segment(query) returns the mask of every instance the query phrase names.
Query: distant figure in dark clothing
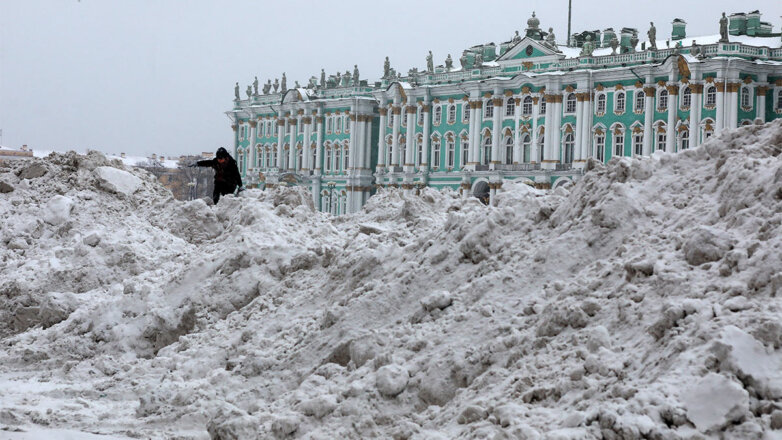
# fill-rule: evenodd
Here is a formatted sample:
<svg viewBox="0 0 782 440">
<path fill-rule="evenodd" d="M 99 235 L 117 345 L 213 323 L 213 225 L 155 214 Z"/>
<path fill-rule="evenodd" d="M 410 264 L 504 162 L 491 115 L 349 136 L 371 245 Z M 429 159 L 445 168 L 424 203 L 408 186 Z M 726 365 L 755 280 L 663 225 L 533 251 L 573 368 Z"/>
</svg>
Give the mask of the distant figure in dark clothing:
<svg viewBox="0 0 782 440">
<path fill-rule="evenodd" d="M 217 204 L 221 195 L 231 194 L 235 192 L 237 188 L 242 192 L 243 189 L 241 177 L 236 162 L 230 155 L 226 149 L 221 147 L 216 151 L 215 159 L 197 161 L 195 166 L 204 167 L 210 167 L 215 169 L 213 199 L 214 203 Z"/>
</svg>

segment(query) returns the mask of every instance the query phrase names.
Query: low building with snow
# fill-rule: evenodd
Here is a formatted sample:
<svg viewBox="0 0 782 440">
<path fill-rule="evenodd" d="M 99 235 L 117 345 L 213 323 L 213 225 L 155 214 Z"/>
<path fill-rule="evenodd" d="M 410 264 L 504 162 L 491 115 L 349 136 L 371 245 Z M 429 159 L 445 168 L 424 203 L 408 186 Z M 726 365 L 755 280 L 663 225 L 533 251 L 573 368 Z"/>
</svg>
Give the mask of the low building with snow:
<svg viewBox="0 0 782 440">
<path fill-rule="evenodd" d="M 491 197 L 509 179 L 548 189 L 579 178 L 589 157 L 605 162 L 616 156 L 649 155 L 658 150 L 673 152 L 695 147 L 722 129 L 764 122 L 782 116 L 782 42 L 769 23 L 760 21 L 759 11 L 715 19 L 715 36 L 687 37 L 685 20 L 674 18 L 669 38 L 659 39 L 653 24 L 642 42 L 635 28 L 574 33 L 566 38 L 567 45 L 558 44 L 551 28 L 544 30 L 533 13 L 523 34 L 497 45 L 490 43 L 467 48 L 455 62 L 449 53 L 443 65 L 435 66 L 430 52 L 425 70 L 411 69 L 405 74 L 393 70 L 387 57 L 382 79 L 371 82 L 360 79 L 358 69 L 338 75 L 312 77 L 306 87 L 287 89 L 285 81 L 266 84 L 259 94 L 257 80 L 242 100 L 237 82 L 233 109 L 227 112 L 234 130 L 234 152 L 246 183 L 267 188 L 282 184 L 308 184 L 318 209 L 338 214 L 357 211 L 378 188 L 391 186 L 413 191 L 422 186 L 457 189 L 467 196 Z"/>
<path fill-rule="evenodd" d="M 0 162 L 7 161 L 25 159 L 29 159 L 34 157 L 32 150 L 27 147 L 27 145 L 23 145 L 20 149 L 14 149 L 9 147 L 5 147 L 0 144 Z"/>
</svg>

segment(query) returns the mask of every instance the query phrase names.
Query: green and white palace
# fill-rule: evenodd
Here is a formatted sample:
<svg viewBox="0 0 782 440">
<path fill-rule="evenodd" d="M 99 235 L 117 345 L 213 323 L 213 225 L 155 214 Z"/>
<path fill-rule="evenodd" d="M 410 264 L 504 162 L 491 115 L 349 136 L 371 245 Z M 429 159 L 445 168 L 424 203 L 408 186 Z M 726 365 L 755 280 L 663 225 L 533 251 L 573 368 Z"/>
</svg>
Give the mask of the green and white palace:
<svg viewBox="0 0 782 440">
<path fill-rule="evenodd" d="M 580 178 L 588 158 L 606 162 L 617 156 L 647 156 L 659 150 L 674 152 L 697 146 L 720 130 L 782 118 L 782 38 L 756 11 L 715 17 L 715 36 L 687 37 L 685 20 L 673 19 L 671 34 L 660 39 L 652 22 L 641 40 L 637 29 L 590 31 L 568 35 L 568 45 L 557 45 L 552 29 L 544 30 L 534 12 L 525 31 L 498 45 L 491 43 L 469 47 L 454 61 L 449 54 L 443 65 L 435 65 L 429 52 L 425 70 L 411 69 L 405 75 L 392 68 L 386 57 L 383 78 L 372 82 L 359 78 L 358 67 L 341 74 L 313 76 L 304 86 L 287 87 L 287 79 L 267 81 L 260 92 L 257 77 L 241 98 L 237 82 L 233 109 L 227 112 L 234 130 L 234 151 L 244 179 L 250 186 L 305 185 L 311 188 L 315 207 L 336 215 L 360 210 L 369 197 L 382 187 L 398 187 L 413 194 L 425 185 L 490 200 L 506 181 L 518 181 L 549 189 Z"/>
</svg>

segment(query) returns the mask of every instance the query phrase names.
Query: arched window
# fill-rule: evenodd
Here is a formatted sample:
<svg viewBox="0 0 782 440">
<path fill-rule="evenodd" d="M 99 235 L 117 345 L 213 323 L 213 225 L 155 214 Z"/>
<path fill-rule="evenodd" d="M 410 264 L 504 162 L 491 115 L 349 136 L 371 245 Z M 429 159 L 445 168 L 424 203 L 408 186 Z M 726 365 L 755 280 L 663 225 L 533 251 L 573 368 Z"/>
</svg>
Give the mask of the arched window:
<svg viewBox="0 0 782 440">
<path fill-rule="evenodd" d="M 712 107 L 716 105 L 716 101 L 717 91 L 715 86 L 709 86 L 706 90 L 706 99 L 705 106 L 710 107 Z"/>
<path fill-rule="evenodd" d="M 680 134 L 679 136 L 680 140 L 680 150 L 685 150 L 689 148 L 689 130 L 683 130 Z"/>
<path fill-rule="evenodd" d="M 613 137 L 614 145 L 614 150 L 613 155 L 620 157 L 624 155 L 624 132 L 619 131 L 614 133 L 614 139 Z"/>
<path fill-rule="evenodd" d="M 389 141 L 387 145 L 388 155 L 386 162 L 390 166 L 394 166 L 397 164 L 392 163 L 393 153 L 393 144 Z"/>
<path fill-rule="evenodd" d="M 489 100 L 485 101 L 484 108 L 484 118 L 491 118 L 493 117 L 494 109 L 494 105 L 492 99 L 487 99 Z"/>
<path fill-rule="evenodd" d="M 400 151 L 399 158 L 400 160 L 399 165 L 402 166 L 407 163 L 405 142 L 400 140 L 399 145 Z"/>
<path fill-rule="evenodd" d="M 515 115 L 515 100 L 512 98 L 508 98 L 506 102 L 505 109 L 505 116 L 507 117 L 511 117 Z"/>
<path fill-rule="evenodd" d="M 422 109 L 420 108 L 419 107 L 417 114 L 417 125 L 422 127 L 424 118 L 424 113 Z"/>
<path fill-rule="evenodd" d="M 433 141 L 432 148 L 432 168 L 436 170 L 440 168 L 441 141 L 438 139 Z"/>
<path fill-rule="evenodd" d="M 626 102 L 626 97 L 625 92 L 621 91 L 616 93 L 616 103 L 615 112 L 618 113 L 623 113 L 625 112 Z"/>
<path fill-rule="evenodd" d="M 347 195 L 343 193 L 340 198 L 340 214 L 346 214 L 347 212 Z"/>
<path fill-rule="evenodd" d="M 470 109 L 469 102 L 465 101 L 462 108 L 463 108 L 463 121 L 464 123 L 468 123 L 470 118 Z"/>
<path fill-rule="evenodd" d="M 643 149 L 643 134 L 641 133 L 635 133 L 633 136 L 633 146 L 634 154 L 639 156 L 642 155 Z"/>
<path fill-rule="evenodd" d="M 637 90 L 635 93 L 635 110 L 636 112 L 640 112 L 644 111 L 645 107 L 645 92 L 642 90 Z"/>
<path fill-rule="evenodd" d="M 567 133 L 565 136 L 563 145 L 564 149 L 563 159 L 563 163 L 572 164 L 574 156 L 574 152 L 575 144 L 574 135 L 571 133 Z"/>
<path fill-rule="evenodd" d="M 453 139 L 449 139 L 447 142 L 447 164 L 446 166 L 451 169 L 453 169 L 455 164 L 455 143 Z"/>
<path fill-rule="evenodd" d="M 531 96 L 525 96 L 522 102 L 522 115 L 527 116 L 531 116 L 533 109 L 533 100 Z"/>
<path fill-rule="evenodd" d="M 298 148 L 297 155 L 297 161 L 295 169 L 300 170 L 302 169 L 303 161 L 303 148 Z"/>
<path fill-rule="evenodd" d="M 742 87 L 741 92 L 741 107 L 742 107 L 746 109 L 751 108 L 751 93 L 749 87 Z"/>
<path fill-rule="evenodd" d="M 598 161 L 604 161 L 605 156 L 604 152 L 605 148 L 605 134 L 597 134 L 595 138 L 596 157 Z"/>
<path fill-rule="evenodd" d="M 468 158 L 469 154 L 469 144 L 468 140 L 462 138 L 461 142 L 460 163 L 461 167 L 464 167 L 467 163 Z"/>
<path fill-rule="evenodd" d="M 330 212 L 330 205 L 331 207 L 330 200 L 330 196 L 326 193 L 327 194 L 323 194 L 321 203 L 322 209 L 321 207 L 321 212 Z"/>
<path fill-rule="evenodd" d="M 332 172 L 338 172 L 339 170 L 339 165 L 341 162 L 341 150 L 338 145 L 334 145 L 333 150 L 333 161 L 331 165 Z"/>
<path fill-rule="evenodd" d="M 692 101 L 692 96 L 690 87 L 685 87 L 683 91 L 682 92 L 681 105 L 683 109 L 689 109 L 691 105 Z"/>
<path fill-rule="evenodd" d="M 286 148 L 283 150 L 283 154 L 282 161 L 283 162 L 282 167 L 284 169 L 289 169 L 290 167 L 289 160 L 289 156 L 290 150 L 289 152 L 290 146 L 286 144 Z"/>
<path fill-rule="evenodd" d="M 488 165 L 491 161 L 491 154 L 492 140 L 491 136 L 487 136 L 484 141 L 483 149 L 482 162 L 483 165 Z"/>
<path fill-rule="evenodd" d="M 272 158 L 272 163 L 271 167 L 277 167 L 278 165 L 278 156 L 277 145 L 273 143 L 271 152 Z"/>
<path fill-rule="evenodd" d="M 656 141 L 657 139 L 656 150 L 665 151 L 666 147 L 667 137 L 667 135 L 663 127 L 663 129 L 658 131 L 657 134 Z"/>
<path fill-rule="evenodd" d="M 263 150 L 260 144 L 256 146 L 255 165 L 256 168 L 262 168 L 263 164 Z"/>
<path fill-rule="evenodd" d="M 343 158 L 342 169 L 344 171 L 348 169 L 349 165 L 349 151 L 346 145 L 344 148 L 343 154 Z"/>
<path fill-rule="evenodd" d="M 596 113 L 600 114 L 604 114 L 606 111 L 606 96 L 605 94 L 601 94 L 597 96 L 596 107 Z"/>
<path fill-rule="evenodd" d="M 423 151 L 423 145 L 422 138 L 418 138 L 416 141 L 416 147 L 417 151 L 416 160 L 416 166 L 420 166 L 424 162 Z"/>
<path fill-rule="evenodd" d="M 781 90 L 777 92 L 776 106 L 776 110 L 778 111 L 782 110 L 782 90 Z"/>
<path fill-rule="evenodd" d="M 540 111 L 539 109 L 540 114 L 545 114 L 546 112 L 546 100 L 545 95 L 542 95 L 540 101 Z"/>
<path fill-rule="evenodd" d="M 544 159 L 544 142 L 545 138 L 544 133 L 541 132 L 538 137 L 537 145 L 538 159 L 538 163 L 542 163 Z"/>
<path fill-rule="evenodd" d="M 531 145 L 531 139 L 530 135 L 525 133 L 522 138 L 522 144 L 521 161 L 525 163 L 530 163 Z"/>
<path fill-rule="evenodd" d="M 505 163 L 509 165 L 514 163 L 513 162 L 513 153 L 514 141 L 513 137 L 507 137 L 505 143 Z"/>
<path fill-rule="evenodd" d="M 565 112 L 568 113 L 575 113 L 576 111 L 576 107 L 577 101 L 575 93 L 569 93 L 566 99 L 566 107 Z"/>
<path fill-rule="evenodd" d="M 348 115 L 345 115 L 343 119 L 344 119 L 344 131 L 345 133 L 349 133 L 350 131 L 350 120 Z"/>
<path fill-rule="evenodd" d="M 327 120 L 326 127 L 326 133 L 329 134 L 333 131 L 333 118 L 329 116 L 328 116 L 326 120 Z"/>
<path fill-rule="evenodd" d="M 668 91 L 664 89 L 659 92 L 658 103 L 658 111 L 663 111 L 667 110 L 668 106 Z"/>
<path fill-rule="evenodd" d="M 455 122 L 456 118 L 456 105 L 452 104 L 448 106 L 448 122 L 449 124 L 453 124 Z"/>
<path fill-rule="evenodd" d="M 317 149 L 313 146 L 311 149 L 311 162 L 314 169 L 317 165 Z"/>
<path fill-rule="evenodd" d="M 435 105 L 434 116 L 434 124 L 438 126 L 441 122 L 442 114 L 442 106 L 438 105 L 436 107 Z"/>
</svg>

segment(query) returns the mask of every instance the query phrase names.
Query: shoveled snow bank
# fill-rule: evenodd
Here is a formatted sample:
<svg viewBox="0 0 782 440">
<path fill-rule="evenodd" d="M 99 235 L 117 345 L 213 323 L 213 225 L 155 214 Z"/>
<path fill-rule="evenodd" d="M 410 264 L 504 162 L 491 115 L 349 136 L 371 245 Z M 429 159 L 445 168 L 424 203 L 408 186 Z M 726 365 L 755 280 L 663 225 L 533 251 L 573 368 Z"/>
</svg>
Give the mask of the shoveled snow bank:
<svg viewBox="0 0 782 440">
<path fill-rule="evenodd" d="M 778 297 L 782 285 L 782 121 L 727 132 L 696 149 L 644 159 L 622 158 L 594 169 L 572 188 L 545 193 L 520 184 L 505 183 L 493 208 L 449 191 L 424 190 L 419 197 L 382 189 L 359 214 L 335 218 L 314 211 L 305 189 L 284 188 L 223 198 L 214 208 L 201 201 L 177 202 L 149 176 L 98 156 L 59 155 L 40 160 L 47 177 L 22 179 L 20 162 L 0 170 L 0 179 L 15 189 L 0 195 L 0 213 L 9 225 L 0 231 L 0 333 L 0 424 L 16 428 L 36 425 L 147 438 L 391 438 L 395 439 L 552 438 L 774 438 L 782 428 L 779 369 L 782 328 Z M 137 176 L 141 185 L 130 193 L 107 192 L 93 170 L 107 166 Z M 57 195 L 74 200 L 70 217 L 56 226 L 41 220 L 41 210 Z"/>
</svg>

